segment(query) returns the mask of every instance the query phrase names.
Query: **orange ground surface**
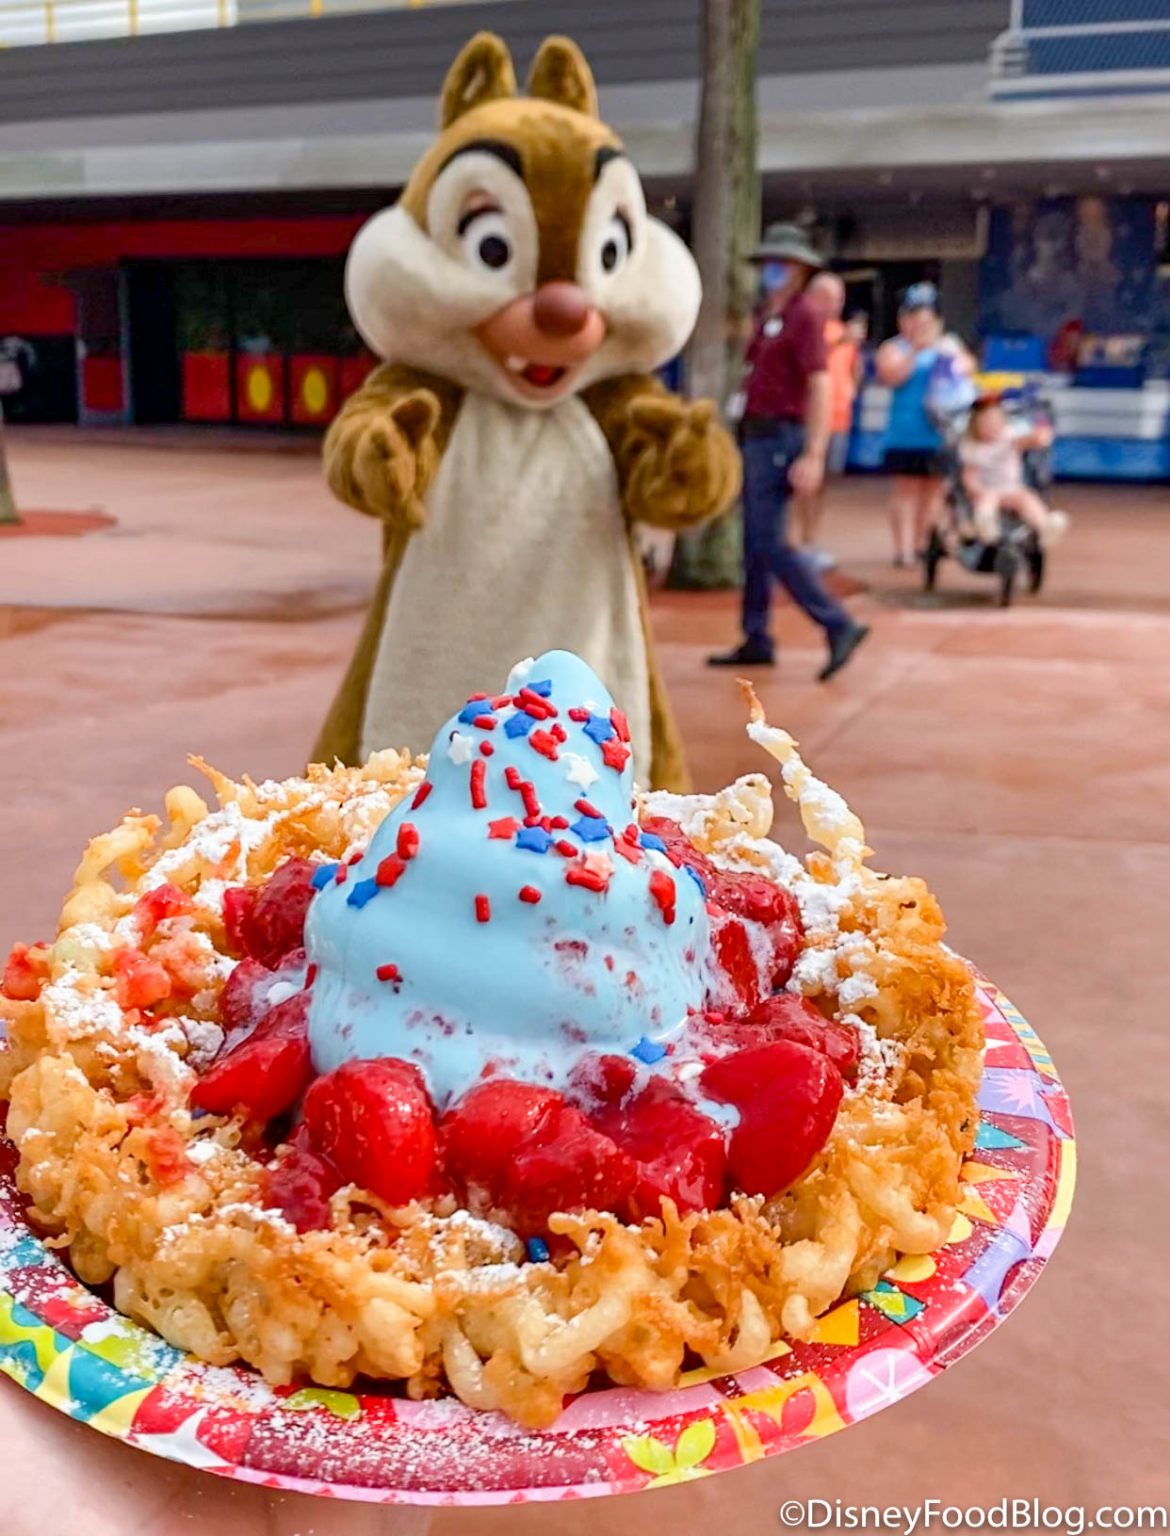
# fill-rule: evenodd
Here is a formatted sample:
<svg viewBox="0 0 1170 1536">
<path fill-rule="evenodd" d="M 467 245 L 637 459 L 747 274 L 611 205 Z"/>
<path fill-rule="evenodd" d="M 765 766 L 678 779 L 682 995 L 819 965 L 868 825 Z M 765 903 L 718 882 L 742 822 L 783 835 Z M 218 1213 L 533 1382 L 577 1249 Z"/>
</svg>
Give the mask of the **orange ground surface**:
<svg viewBox="0 0 1170 1536">
<path fill-rule="evenodd" d="M 956 943 L 1005 988 L 1050 1045 L 1072 1096 L 1083 1162 L 1070 1231 L 1037 1292 L 1004 1330 L 925 1393 L 797 1456 L 626 1501 L 434 1517 L 436 1533 L 626 1532 L 651 1519 L 674 1532 L 769 1533 L 782 1500 L 816 1497 L 856 1504 L 985 1503 L 1005 1495 L 1096 1507 L 1166 1500 L 1164 1417 L 1170 1377 L 1162 1314 L 1168 1264 L 1166 1123 L 1170 784 L 1170 494 L 1164 489 L 1062 488 L 1075 524 L 1043 596 L 1003 613 L 990 607 L 990 585 L 947 571 L 936 599 L 887 566 L 880 480 L 851 479 L 836 493 L 827 538 L 867 591 L 852 602 L 875 633 L 848 671 L 828 687 L 814 683 L 821 639 L 793 609 L 778 609 L 781 664 L 758 683 L 770 716 L 794 731 L 814 768 L 843 791 L 862 815 L 881 866 L 923 873 L 942 897 Z M 200 450 L 183 438 L 137 442 L 11 432 L 13 484 L 29 506 L 113 513 L 116 526 L 78 539 L 27 537 L 6 542 L 0 564 L 0 945 L 49 933 L 67 877 L 86 839 L 134 803 L 153 808 L 196 750 L 227 771 L 281 776 L 298 768 L 352 643 L 376 562 L 376 528 L 330 503 L 309 452 Z M 22 1471 L 45 1446 L 59 1454 L 77 1531 L 359 1533 L 423 1529 L 408 1517 L 271 1496 L 158 1465 L 62 1420 L 0 1381 L 0 1513 L 15 1536 L 41 1531 L 63 1488 L 31 1489 Z M 653 611 L 669 680 L 704 788 L 758 766 L 731 680 L 702 666 L 706 650 L 735 637 L 732 596 L 666 594 Z"/>
</svg>

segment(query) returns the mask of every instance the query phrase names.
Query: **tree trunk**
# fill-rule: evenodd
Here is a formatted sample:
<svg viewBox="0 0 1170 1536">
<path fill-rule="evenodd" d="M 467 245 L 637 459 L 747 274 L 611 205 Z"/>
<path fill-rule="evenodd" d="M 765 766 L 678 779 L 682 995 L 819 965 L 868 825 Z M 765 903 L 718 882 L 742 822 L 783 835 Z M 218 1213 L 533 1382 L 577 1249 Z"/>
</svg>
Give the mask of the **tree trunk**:
<svg viewBox="0 0 1170 1536">
<path fill-rule="evenodd" d="M 0 402 L 0 525 L 20 523 L 20 519 L 17 511 L 7 467 L 3 409 L 2 402 Z"/>
<path fill-rule="evenodd" d="M 701 98 L 697 140 L 692 242 L 705 293 L 688 355 L 690 393 L 695 396 L 715 398 L 723 407 L 740 381 L 745 325 L 754 299 L 755 279 L 747 258 L 758 238 L 760 223 L 756 81 L 760 0 L 701 0 Z M 670 583 L 685 587 L 734 586 L 741 580 L 740 515 L 736 508 L 720 520 L 677 541 Z"/>
</svg>

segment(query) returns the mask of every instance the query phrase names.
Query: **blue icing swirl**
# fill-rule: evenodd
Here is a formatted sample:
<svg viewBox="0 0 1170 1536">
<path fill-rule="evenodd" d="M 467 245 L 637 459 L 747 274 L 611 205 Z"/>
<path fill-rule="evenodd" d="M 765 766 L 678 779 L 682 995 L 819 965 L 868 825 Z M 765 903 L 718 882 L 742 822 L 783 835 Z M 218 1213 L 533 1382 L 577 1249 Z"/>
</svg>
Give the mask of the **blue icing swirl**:
<svg viewBox="0 0 1170 1536">
<path fill-rule="evenodd" d="M 316 966 L 309 1025 L 314 1066 L 323 1073 L 353 1058 L 397 1056 L 418 1062 L 440 1107 L 491 1070 L 527 1081 L 562 1085 L 581 1056 L 642 1051 L 679 1033 L 689 1012 L 703 1005 L 709 948 L 708 920 L 702 890 L 659 851 L 624 836 L 632 821 L 633 762 L 611 696 L 589 666 L 570 652 L 552 651 L 513 670 L 504 693 L 517 702 L 474 701 L 462 706 L 440 730 L 431 750 L 423 799 L 410 795 L 389 814 L 342 884 L 329 880 L 311 903 L 306 929 L 307 958 Z M 554 825 L 525 829 L 526 797 Z"/>
</svg>

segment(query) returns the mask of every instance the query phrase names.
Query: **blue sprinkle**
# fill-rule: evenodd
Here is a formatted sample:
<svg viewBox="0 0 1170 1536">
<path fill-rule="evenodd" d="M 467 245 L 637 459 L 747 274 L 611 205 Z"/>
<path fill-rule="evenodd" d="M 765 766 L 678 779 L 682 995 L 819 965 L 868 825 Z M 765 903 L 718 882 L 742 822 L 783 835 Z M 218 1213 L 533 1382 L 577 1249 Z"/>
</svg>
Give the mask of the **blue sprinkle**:
<svg viewBox="0 0 1170 1536">
<path fill-rule="evenodd" d="M 569 830 L 584 842 L 596 842 L 606 840 L 612 836 L 612 830 L 608 822 L 601 818 L 582 816 L 579 820 L 572 824 Z"/>
<path fill-rule="evenodd" d="M 375 878 L 357 882 L 350 890 L 347 897 L 347 905 L 357 908 L 363 908 L 378 892 L 379 886 Z"/>
<path fill-rule="evenodd" d="M 333 880 L 339 867 L 336 863 L 319 866 L 312 876 L 310 883 L 315 890 L 321 890 Z"/>
<path fill-rule="evenodd" d="M 518 848 L 542 854 L 546 853 L 553 840 L 551 834 L 540 827 L 525 827 L 516 833 L 515 843 Z"/>
<path fill-rule="evenodd" d="M 639 841 L 642 847 L 666 854 L 666 844 L 658 835 L 646 832 L 641 832 Z"/>
<path fill-rule="evenodd" d="M 589 719 L 583 726 L 584 733 L 599 745 L 614 736 L 615 729 L 611 721 L 603 716 L 591 715 Z"/>
<path fill-rule="evenodd" d="M 457 718 L 462 723 L 472 723 L 475 719 L 484 715 L 492 715 L 494 711 L 490 699 L 483 699 L 469 702 L 460 712 Z"/>
<path fill-rule="evenodd" d="M 531 682 L 524 685 L 528 690 L 543 698 L 547 698 L 551 695 L 552 689 L 552 682 L 549 680 L 544 680 L 537 682 Z"/>
<path fill-rule="evenodd" d="M 648 1065 L 655 1063 L 665 1057 L 667 1053 L 665 1047 L 643 1036 L 630 1051 L 630 1055 Z"/>
<path fill-rule="evenodd" d="M 689 875 L 697 886 L 702 897 L 706 899 L 706 890 L 705 885 L 701 877 L 693 867 L 684 863 L 682 867 L 687 875 Z"/>
<path fill-rule="evenodd" d="M 513 739 L 527 735 L 537 722 L 533 716 L 523 712 L 518 712 L 509 717 L 504 723 L 504 732 L 506 736 Z"/>
<path fill-rule="evenodd" d="M 547 1243 L 542 1238 L 532 1237 L 527 1240 L 527 1253 L 529 1261 L 535 1263 L 548 1262 L 550 1255 L 550 1251 Z"/>
</svg>

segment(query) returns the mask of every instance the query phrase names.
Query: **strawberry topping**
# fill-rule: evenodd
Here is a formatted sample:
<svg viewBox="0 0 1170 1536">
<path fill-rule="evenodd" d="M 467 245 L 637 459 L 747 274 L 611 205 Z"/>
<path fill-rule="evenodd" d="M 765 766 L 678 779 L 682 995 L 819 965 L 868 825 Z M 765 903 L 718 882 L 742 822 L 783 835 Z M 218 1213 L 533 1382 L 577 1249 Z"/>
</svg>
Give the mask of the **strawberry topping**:
<svg viewBox="0 0 1170 1536">
<path fill-rule="evenodd" d="M 351 1061 L 314 1081 L 304 1098 L 304 1121 L 314 1152 L 332 1163 L 344 1180 L 366 1189 L 394 1206 L 437 1193 L 439 1185 L 436 1132 L 432 1107 L 421 1072 L 414 1064 L 393 1058 Z"/>
</svg>

